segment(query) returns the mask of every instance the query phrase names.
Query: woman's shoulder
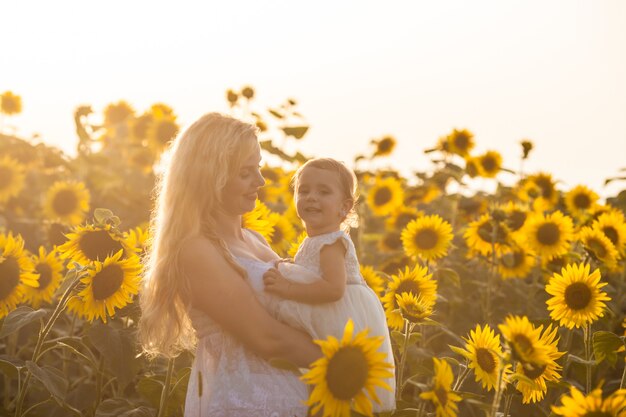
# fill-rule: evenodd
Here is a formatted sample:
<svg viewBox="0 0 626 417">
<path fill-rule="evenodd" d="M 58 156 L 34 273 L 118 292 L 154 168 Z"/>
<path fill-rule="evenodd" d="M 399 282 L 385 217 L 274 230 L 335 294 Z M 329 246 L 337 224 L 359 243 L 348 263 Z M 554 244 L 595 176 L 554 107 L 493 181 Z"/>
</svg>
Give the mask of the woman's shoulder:
<svg viewBox="0 0 626 417">
<path fill-rule="evenodd" d="M 199 235 L 185 239 L 182 243 L 179 250 L 179 261 L 185 264 L 193 264 L 210 262 L 216 258 L 214 257 L 223 257 L 223 255 L 215 242 L 204 236 Z"/>
</svg>

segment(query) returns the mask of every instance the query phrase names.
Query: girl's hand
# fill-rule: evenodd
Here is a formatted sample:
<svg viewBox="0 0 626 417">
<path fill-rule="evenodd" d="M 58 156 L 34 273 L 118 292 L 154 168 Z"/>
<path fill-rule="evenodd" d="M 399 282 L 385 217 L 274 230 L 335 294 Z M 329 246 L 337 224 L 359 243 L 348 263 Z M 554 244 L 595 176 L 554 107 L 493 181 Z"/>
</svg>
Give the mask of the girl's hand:
<svg viewBox="0 0 626 417">
<path fill-rule="evenodd" d="M 274 262 L 274 267 L 276 268 L 282 263 L 294 263 L 294 259 L 292 258 L 280 258 Z"/>
<path fill-rule="evenodd" d="M 289 290 L 291 282 L 284 277 L 276 268 L 271 268 L 265 272 L 263 276 L 265 291 L 279 296 L 283 298 L 288 298 Z"/>
</svg>

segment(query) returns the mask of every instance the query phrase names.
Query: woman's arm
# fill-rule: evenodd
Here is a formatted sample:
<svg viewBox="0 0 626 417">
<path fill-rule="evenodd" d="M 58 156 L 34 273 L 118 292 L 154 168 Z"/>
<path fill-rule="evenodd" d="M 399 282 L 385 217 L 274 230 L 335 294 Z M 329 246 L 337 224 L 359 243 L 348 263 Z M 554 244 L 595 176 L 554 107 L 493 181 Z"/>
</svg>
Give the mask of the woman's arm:
<svg viewBox="0 0 626 417">
<path fill-rule="evenodd" d="M 306 367 L 321 356 L 321 352 L 308 334 L 290 327 L 272 318 L 259 302 L 250 286 L 241 276 L 224 258 L 222 254 L 211 241 L 199 237 L 187 241 L 181 251 L 180 261 L 186 275 L 189 277 L 191 289 L 191 303 L 195 308 L 204 312 L 216 322 L 227 332 L 265 359 L 279 358 L 288 360 L 300 367 Z"/>
<path fill-rule="evenodd" d="M 331 244 L 323 246 L 320 252 L 320 265 L 322 273 L 322 278 L 311 283 L 296 283 L 287 279 L 276 269 L 270 269 L 264 275 L 264 282 L 266 291 L 287 299 L 312 304 L 338 301 L 344 295 L 347 278 L 345 267 L 345 248 L 340 239 Z"/>
</svg>

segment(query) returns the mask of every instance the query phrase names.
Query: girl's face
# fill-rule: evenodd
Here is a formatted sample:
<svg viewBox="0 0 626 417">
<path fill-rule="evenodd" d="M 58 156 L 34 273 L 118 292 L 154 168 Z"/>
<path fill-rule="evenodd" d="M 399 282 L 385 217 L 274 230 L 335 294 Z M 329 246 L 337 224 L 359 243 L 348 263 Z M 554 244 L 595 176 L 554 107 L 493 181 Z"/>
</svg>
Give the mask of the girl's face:
<svg viewBox="0 0 626 417">
<path fill-rule="evenodd" d="M 266 183 L 260 171 L 260 166 L 261 156 L 260 149 L 257 144 L 257 149 L 246 159 L 242 163 L 238 171 L 232 174 L 222 191 L 222 209 L 229 214 L 237 215 L 241 215 L 254 209 L 256 200 L 258 196 L 258 190 Z"/>
<path fill-rule="evenodd" d="M 304 223 L 309 237 L 338 230 L 346 214 L 352 206 L 352 201 L 342 192 L 337 174 L 331 171 L 307 166 L 301 173 L 297 184 L 296 195 L 296 207 L 298 215 Z"/>
</svg>

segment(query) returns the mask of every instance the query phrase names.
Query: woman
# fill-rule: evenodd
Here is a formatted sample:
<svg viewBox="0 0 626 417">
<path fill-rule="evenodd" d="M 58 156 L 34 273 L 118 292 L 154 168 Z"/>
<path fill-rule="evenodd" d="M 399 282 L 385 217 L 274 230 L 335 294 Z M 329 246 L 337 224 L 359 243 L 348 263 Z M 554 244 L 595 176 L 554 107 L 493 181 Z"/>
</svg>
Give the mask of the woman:
<svg viewBox="0 0 626 417">
<path fill-rule="evenodd" d="M 196 344 L 196 354 L 189 382 L 184 416 L 306 416 L 306 409 L 301 402 L 307 398 L 307 389 L 295 374 L 272 367 L 266 360 L 273 358 L 285 359 L 305 368 L 322 354 L 308 335 L 276 321 L 263 307 L 263 274 L 279 258 L 259 234 L 241 227 L 241 216 L 254 208 L 258 190 L 265 182 L 259 170 L 260 150 L 254 127 L 238 120 L 215 113 L 208 113 L 192 124 L 172 145 L 169 163 L 158 185 L 156 207 L 152 220 L 153 244 L 147 261 L 144 287 L 141 296 L 142 318 L 139 325 L 141 339 L 145 352 L 153 356 L 159 354 L 171 357 Z"/>
</svg>

